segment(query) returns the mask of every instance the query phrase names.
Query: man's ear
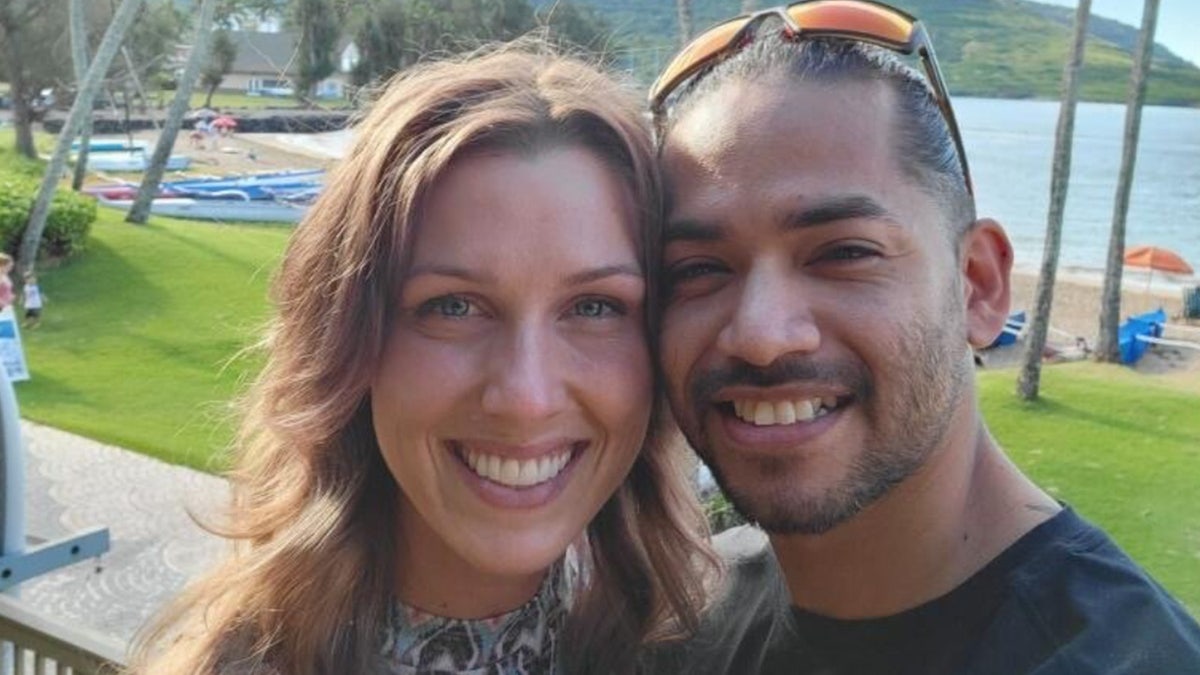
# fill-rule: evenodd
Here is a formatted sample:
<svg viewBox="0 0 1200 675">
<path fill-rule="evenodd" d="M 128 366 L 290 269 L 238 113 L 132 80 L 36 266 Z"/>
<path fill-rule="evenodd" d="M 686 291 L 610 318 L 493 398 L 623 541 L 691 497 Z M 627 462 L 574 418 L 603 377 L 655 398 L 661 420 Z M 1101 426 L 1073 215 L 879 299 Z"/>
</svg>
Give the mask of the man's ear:
<svg viewBox="0 0 1200 675">
<path fill-rule="evenodd" d="M 1011 308 L 1011 286 L 1010 275 L 1013 263 L 1012 246 L 1003 228 L 997 221 L 985 218 L 976 221 L 965 234 L 962 246 L 962 273 L 964 283 L 968 341 L 973 347 L 980 348 L 988 346 L 1002 331 Z"/>
</svg>

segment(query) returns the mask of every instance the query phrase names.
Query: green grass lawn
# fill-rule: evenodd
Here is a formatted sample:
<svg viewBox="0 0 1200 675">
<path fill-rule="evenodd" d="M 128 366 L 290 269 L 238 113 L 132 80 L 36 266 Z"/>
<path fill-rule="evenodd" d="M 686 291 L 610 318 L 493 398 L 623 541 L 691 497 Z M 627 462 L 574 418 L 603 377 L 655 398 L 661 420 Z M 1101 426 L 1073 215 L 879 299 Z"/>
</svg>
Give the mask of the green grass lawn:
<svg viewBox="0 0 1200 675">
<path fill-rule="evenodd" d="M 302 108 L 301 104 L 295 97 L 265 96 L 252 96 L 244 93 L 219 91 L 214 93 L 211 102 L 212 109 L 236 111 L 240 110 L 291 109 Z M 351 103 L 345 99 L 316 99 L 317 104 L 325 108 L 343 108 L 350 107 Z M 156 105 L 161 102 L 164 107 L 173 99 L 174 91 L 162 90 L 148 95 Z M 195 90 L 190 99 L 190 107 L 193 109 L 202 107 L 207 97 L 203 90 Z"/>
<path fill-rule="evenodd" d="M 153 218 L 146 227 L 124 224 L 120 213 L 102 208 L 86 253 L 60 267 L 46 270 L 39 276 L 47 304 L 41 325 L 22 334 L 32 380 L 17 385 L 22 414 L 27 418 L 175 462 L 212 471 L 231 437 L 228 403 L 260 362 L 254 355 L 236 358 L 256 337 L 267 314 L 266 288 L 290 230 L 281 228 L 205 224 Z"/>
<path fill-rule="evenodd" d="M 1106 529 L 1122 547 L 1188 606 L 1194 616 L 1200 617 L 1200 466 L 1200 385 L 1196 380 L 1142 375 L 1122 367 L 1082 363 L 1044 369 L 1041 402 L 1025 404 L 1014 395 L 1016 371 L 994 371 L 981 375 L 982 408 L 992 430 L 1013 459 L 1045 489 Z"/>
</svg>

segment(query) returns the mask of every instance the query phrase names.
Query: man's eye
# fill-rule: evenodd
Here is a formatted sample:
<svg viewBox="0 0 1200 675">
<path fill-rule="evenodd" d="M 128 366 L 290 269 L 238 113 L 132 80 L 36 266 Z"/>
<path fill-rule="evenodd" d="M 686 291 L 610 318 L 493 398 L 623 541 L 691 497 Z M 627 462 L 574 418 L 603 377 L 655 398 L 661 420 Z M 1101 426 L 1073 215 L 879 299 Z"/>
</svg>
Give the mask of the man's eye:
<svg viewBox="0 0 1200 675">
<path fill-rule="evenodd" d="M 882 253 L 870 247 L 854 245 L 847 245 L 833 248 L 823 253 L 819 256 L 818 260 L 835 261 L 852 261 L 875 257 L 879 257 Z"/>
<path fill-rule="evenodd" d="M 672 285 L 681 283 L 713 274 L 722 272 L 722 267 L 714 263 L 701 261 L 701 262 L 684 263 L 669 267 L 667 271 L 667 282 Z"/>
<path fill-rule="evenodd" d="M 469 316 L 474 308 L 472 304 L 466 297 L 455 295 L 448 295 L 431 299 L 421 304 L 417 311 L 417 316 L 437 316 L 449 318 L 461 318 Z"/>
<path fill-rule="evenodd" d="M 576 315 L 586 318 L 606 318 L 614 316 L 619 316 L 624 314 L 624 308 L 617 303 L 611 300 L 600 298 L 588 298 L 580 301 L 575 304 L 573 310 Z"/>
</svg>

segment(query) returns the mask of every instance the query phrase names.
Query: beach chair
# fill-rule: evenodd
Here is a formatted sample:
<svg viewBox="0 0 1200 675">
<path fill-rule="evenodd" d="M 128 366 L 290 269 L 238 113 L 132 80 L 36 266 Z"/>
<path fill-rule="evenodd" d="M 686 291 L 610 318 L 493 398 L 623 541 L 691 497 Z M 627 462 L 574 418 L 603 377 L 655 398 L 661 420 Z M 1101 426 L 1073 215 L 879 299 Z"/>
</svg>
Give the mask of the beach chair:
<svg viewBox="0 0 1200 675">
<path fill-rule="evenodd" d="M 987 346 L 987 349 L 1015 344 L 1021 336 L 1023 330 L 1026 322 L 1026 314 L 1024 310 L 1011 313 L 1008 318 L 1002 331 L 995 339 L 992 343 Z"/>
<path fill-rule="evenodd" d="M 1122 363 L 1129 365 L 1135 364 L 1152 344 L 1189 349 L 1200 350 L 1200 343 L 1163 338 L 1164 328 L 1167 324 L 1167 316 L 1163 308 L 1130 317 L 1118 328 L 1118 345 Z M 1174 326 L 1180 330 L 1191 330 L 1187 327 Z"/>
<path fill-rule="evenodd" d="M 1160 309 L 1129 317 L 1118 327 L 1118 347 L 1122 364 L 1132 365 L 1138 362 L 1152 343 L 1162 337 L 1162 328 L 1167 318 L 1164 310 Z"/>
<path fill-rule="evenodd" d="M 984 349 L 988 349 L 1014 344 L 1023 338 L 1028 319 L 1025 310 L 1019 310 L 1010 314 L 1000 335 Z M 1077 336 L 1053 326 L 1048 326 L 1048 333 L 1073 341 L 1078 340 Z"/>
</svg>

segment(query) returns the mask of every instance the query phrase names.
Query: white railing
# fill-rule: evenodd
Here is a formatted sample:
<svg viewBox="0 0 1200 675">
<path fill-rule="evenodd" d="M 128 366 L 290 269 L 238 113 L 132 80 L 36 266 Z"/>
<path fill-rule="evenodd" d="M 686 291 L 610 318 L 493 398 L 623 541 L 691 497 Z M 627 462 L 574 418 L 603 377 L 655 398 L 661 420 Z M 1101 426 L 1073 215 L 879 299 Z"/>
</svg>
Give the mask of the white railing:
<svg viewBox="0 0 1200 675">
<path fill-rule="evenodd" d="M 83 629 L 61 625 L 31 610 L 15 598 L 0 595 L 0 644 L 6 648 L 0 651 L 0 672 L 10 672 L 16 675 L 113 675 L 124 665 L 124 647 L 112 640 Z M 10 651 L 15 658 L 13 662 L 5 662 Z"/>
</svg>

